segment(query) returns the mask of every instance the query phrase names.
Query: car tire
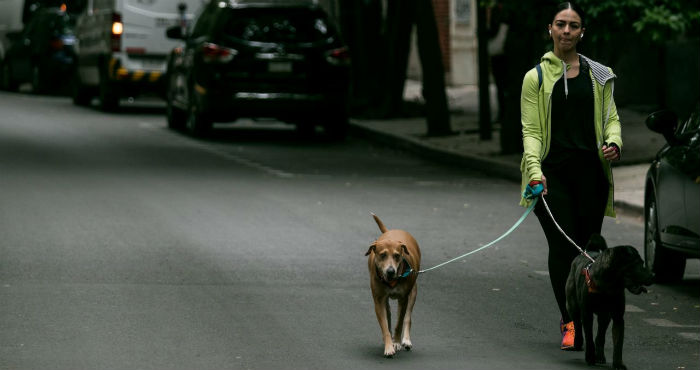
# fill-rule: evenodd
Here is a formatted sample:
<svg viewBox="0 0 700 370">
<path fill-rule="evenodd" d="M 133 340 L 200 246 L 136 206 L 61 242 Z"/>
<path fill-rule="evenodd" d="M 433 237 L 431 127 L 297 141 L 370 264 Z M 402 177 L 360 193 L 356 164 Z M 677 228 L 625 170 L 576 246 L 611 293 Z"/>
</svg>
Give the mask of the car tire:
<svg viewBox="0 0 700 370">
<path fill-rule="evenodd" d="M 333 141 L 343 141 L 347 136 L 349 129 L 349 121 L 347 116 L 343 115 L 330 120 L 324 126 L 325 131 L 328 138 Z"/>
<path fill-rule="evenodd" d="M 37 64 L 32 67 L 32 79 L 31 83 L 32 87 L 32 93 L 37 94 L 41 94 L 46 92 L 47 90 L 45 74 L 42 70 Z"/>
<path fill-rule="evenodd" d="M 115 111 L 118 107 L 119 103 L 119 94 L 115 91 L 116 87 L 115 84 L 110 81 L 108 75 L 106 67 L 103 67 L 100 72 L 100 78 L 98 87 L 99 91 L 100 109 L 106 112 L 111 112 Z"/>
<path fill-rule="evenodd" d="M 3 90 L 14 92 L 18 90 L 18 84 L 13 80 L 12 76 L 12 72 L 9 64 L 6 62 L 0 66 L 1 70 L 0 83 Z"/>
<path fill-rule="evenodd" d="M 200 109 L 196 101 L 196 97 L 192 94 L 189 94 L 189 98 L 187 115 L 186 124 L 187 131 L 192 135 L 198 137 L 204 136 L 210 132 L 212 127 L 212 122 L 205 115 L 201 113 Z"/>
<path fill-rule="evenodd" d="M 167 87 L 166 94 L 166 114 L 168 126 L 171 129 L 176 130 L 180 130 L 186 126 L 188 118 L 188 112 L 177 107 L 173 106 L 173 101 L 175 97 L 175 94 L 173 90 L 172 82 L 170 82 Z"/>
<path fill-rule="evenodd" d="M 655 280 L 659 283 L 671 283 L 681 281 L 684 274 L 686 263 L 686 258 L 679 253 L 664 247 L 661 242 L 658 227 L 658 211 L 655 196 L 651 195 L 645 199 L 645 239 L 644 243 L 645 261 L 646 266 L 649 271 L 655 274 Z"/>
<path fill-rule="evenodd" d="M 177 130 L 181 130 L 186 125 L 188 120 L 188 116 L 187 112 L 173 106 L 172 102 L 169 98 L 166 102 L 166 114 L 168 126 L 170 129 Z"/>
<path fill-rule="evenodd" d="M 74 105 L 82 106 L 86 106 L 90 105 L 93 95 L 88 87 L 82 84 L 78 71 L 77 70 L 72 74 L 71 85 L 71 94 Z"/>
</svg>

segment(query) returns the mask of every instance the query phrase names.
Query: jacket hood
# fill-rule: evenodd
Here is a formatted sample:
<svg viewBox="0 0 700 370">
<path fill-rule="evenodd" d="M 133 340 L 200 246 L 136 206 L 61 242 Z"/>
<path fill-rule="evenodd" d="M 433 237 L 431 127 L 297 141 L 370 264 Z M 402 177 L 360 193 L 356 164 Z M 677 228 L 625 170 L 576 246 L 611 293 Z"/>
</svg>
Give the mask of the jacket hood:
<svg viewBox="0 0 700 370">
<path fill-rule="evenodd" d="M 592 72 L 593 76 L 600 85 L 605 85 L 606 82 L 612 79 L 616 78 L 616 76 L 608 67 L 589 58 L 581 54 L 578 54 L 584 63 L 586 63 Z M 561 59 L 557 57 L 554 53 L 550 51 L 543 55 L 541 59 L 544 68 L 546 68 L 554 75 L 559 75 L 563 74 L 563 64 Z"/>
</svg>

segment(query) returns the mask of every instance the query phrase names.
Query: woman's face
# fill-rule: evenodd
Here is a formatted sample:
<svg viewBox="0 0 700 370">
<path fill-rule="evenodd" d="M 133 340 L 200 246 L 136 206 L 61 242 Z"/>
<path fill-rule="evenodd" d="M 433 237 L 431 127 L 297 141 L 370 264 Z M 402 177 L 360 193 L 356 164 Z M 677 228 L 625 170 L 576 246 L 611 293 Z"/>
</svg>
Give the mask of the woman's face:
<svg viewBox="0 0 700 370">
<path fill-rule="evenodd" d="M 574 51 L 576 50 L 576 45 L 580 40 L 584 30 L 580 16 L 573 9 L 565 9 L 557 13 L 553 21 L 549 26 L 549 28 L 553 42 L 555 51 L 565 52 Z"/>
</svg>

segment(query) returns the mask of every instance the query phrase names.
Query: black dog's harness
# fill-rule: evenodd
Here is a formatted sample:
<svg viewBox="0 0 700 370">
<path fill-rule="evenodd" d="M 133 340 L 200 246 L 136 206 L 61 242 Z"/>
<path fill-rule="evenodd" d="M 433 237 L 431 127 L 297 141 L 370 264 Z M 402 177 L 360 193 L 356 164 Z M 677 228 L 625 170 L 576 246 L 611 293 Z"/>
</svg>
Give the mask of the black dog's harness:
<svg viewBox="0 0 700 370">
<path fill-rule="evenodd" d="M 590 268 L 593 263 L 594 262 L 590 262 L 586 267 L 582 269 L 581 274 L 585 276 L 585 282 L 589 293 L 597 293 L 598 291 L 597 285 L 596 285 L 591 276 L 590 269 Z"/>
</svg>

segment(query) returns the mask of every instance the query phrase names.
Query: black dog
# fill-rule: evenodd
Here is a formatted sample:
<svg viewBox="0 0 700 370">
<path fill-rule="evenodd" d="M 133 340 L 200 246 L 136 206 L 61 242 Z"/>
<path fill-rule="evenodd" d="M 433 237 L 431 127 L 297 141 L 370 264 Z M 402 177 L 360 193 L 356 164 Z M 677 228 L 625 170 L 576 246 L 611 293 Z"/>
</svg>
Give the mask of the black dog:
<svg viewBox="0 0 700 370">
<path fill-rule="evenodd" d="M 619 246 L 608 249 L 605 240 L 599 235 L 593 235 L 586 247 L 596 262 L 591 261 L 583 255 L 576 257 L 572 263 L 566 286 L 567 309 L 574 323 L 575 329 L 574 349 L 581 350 L 583 343 L 582 333 L 585 337 L 585 360 L 590 365 L 606 362 L 604 351 L 605 334 L 612 318 L 613 358 L 613 368 L 618 369 L 627 369 L 622 361 L 622 352 L 624 336 L 625 288 L 634 294 L 639 294 L 647 291 L 644 285 L 651 285 L 653 276 L 645 267 L 642 258 L 633 246 Z M 593 338 L 593 313 L 598 316 L 598 328 L 594 344 Z"/>
</svg>

